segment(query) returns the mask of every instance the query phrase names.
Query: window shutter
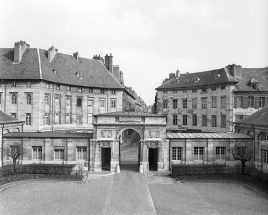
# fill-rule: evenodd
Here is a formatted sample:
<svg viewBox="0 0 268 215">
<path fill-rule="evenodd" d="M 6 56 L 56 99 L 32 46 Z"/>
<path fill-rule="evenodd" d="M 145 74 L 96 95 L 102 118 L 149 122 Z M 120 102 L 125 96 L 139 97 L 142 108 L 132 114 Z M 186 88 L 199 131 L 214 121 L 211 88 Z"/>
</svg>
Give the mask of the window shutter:
<svg viewBox="0 0 268 215">
<path fill-rule="evenodd" d="M 248 106 L 248 98 L 249 97 L 245 96 L 243 98 L 243 108 L 247 108 Z"/>
<path fill-rule="evenodd" d="M 254 97 L 254 108 L 259 108 L 259 106 L 260 98 L 258 97 Z"/>
<path fill-rule="evenodd" d="M 237 96 L 234 96 L 234 108 L 237 108 Z"/>
</svg>

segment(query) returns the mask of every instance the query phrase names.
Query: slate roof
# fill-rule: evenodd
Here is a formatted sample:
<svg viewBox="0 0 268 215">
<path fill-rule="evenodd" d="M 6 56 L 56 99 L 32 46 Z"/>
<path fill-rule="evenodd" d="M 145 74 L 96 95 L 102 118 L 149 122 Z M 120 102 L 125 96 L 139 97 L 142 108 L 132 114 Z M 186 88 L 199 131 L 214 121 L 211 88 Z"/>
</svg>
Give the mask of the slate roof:
<svg viewBox="0 0 268 215">
<path fill-rule="evenodd" d="M 119 111 L 117 112 L 104 113 L 98 114 L 93 115 L 96 116 L 116 116 L 121 117 L 119 116 L 128 117 L 134 117 L 132 116 L 141 117 L 166 117 L 166 115 L 155 114 L 140 112 L 123 112 Z"/>
<path fill-rule="evenodd" d="M 17 119 L 16 119 L 5 113 L 0 110 L 0 124 L 5 124 L 16 123 L 20 123 L 25 122 Z"/>
<path fill-rule="evenodd" d="M 265 107 L 249 116 L 246 118 L 236 122 L 234 122 L 237 126 L 237 124 L 254 125 L 264 126 L 268 126 L 268 106 Z"/>
<path fill-rule="evenodd" d="M 52 82 L 70 85 L 89 87 L 109 88 L 116 89 L 124 89 L 124 87 L 119 83 L 99 60 L 83 58 L 79 57 L 78 63 L 74 56 L 60 53 L 57 53 L 52 61 L 53 62 L 49 62 L 47 55 L 47 51 L 42 49 L 32 48 L 27 48 L 23 54 L 21 62 L 18 64 L 13 64 L 14 56 L 14 48 L 0 48 L 0 75 L 1 79 L 14 79 L 39 80 L 41 79 Z M 82 79 L 78 78 L 76 73 L 79 73 Z M 55 69 L 56 70 L 56 74 L 52 71 Z M 39 63 L 39 57 L 40 56 L 40 66 Z M 38 50 L 40 52 L 38 57 Z"/>
<path fill-rule="evenodd" d="M 80 138 L 85 139 L 92 138 L 93 134 L 91 133 L 72 133 L 54 132 L 12 132 L 14 133 L 9 133 L 4 135 L 4 137 L 9 138 Z"/>
<path fill-rule="evenodd" d="M 167 138 L 172 139 L 206 139 L 210 138 L 217 139 L 224 139 L 228 138 L 237 139 L 251 139 L 253 138 L 245 134 L 241 133 L 167 133 L 166 136 Z"/>
<path fill-rule="evenodd" d="M 238 82 L 229 74 L 229 73 L 225 68 L 221 68 L 223 69 L 220 69 L 208 71 L 193 73 L 180 74 L 178 81 L 177 82 L 176 77 L 173 78 L 160 86 L 156 88 L 156 90 L 175 89 L 186 88 L 193 87 L 197 87 L 213 85 L 226 84 L 224 83 L 234 84 Z M 198 78 L 200 79 L 197 83 L 196 80 Z"/>
<path fill-rule="evenodd" d="M 236 91 L 259 91 L 259 89 L 254 89 L 248 84 L 250 80 L 255 79 L 257 82 L 258 80 L 258 87 L 259 87 L 261 91 L 268 91 L 268 68 L 242 68 L 242 78 L 236 77 L 236 79 L 239 83 L 236 86 Z"/>
</svg>

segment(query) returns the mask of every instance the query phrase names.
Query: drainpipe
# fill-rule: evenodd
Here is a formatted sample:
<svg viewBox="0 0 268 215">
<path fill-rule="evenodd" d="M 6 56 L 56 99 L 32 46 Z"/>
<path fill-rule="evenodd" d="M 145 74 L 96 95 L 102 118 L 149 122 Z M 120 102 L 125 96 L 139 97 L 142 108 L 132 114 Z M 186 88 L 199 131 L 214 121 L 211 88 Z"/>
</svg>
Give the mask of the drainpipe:
<svg viewBox="0 0 268 215">
<path fill-rule="evenodd" d="M 4 155 L 3 150 L 3 144 L 4 146 L 3 140 L 3 136 L 4 124 L 2 124 L 2 134 L 1 147 L 1 154 L 2 168 L 3 166 L 3 160 L 4 162 L 3 157 L 3 153 Z"/>
<path fill-rule="evenodd" d="M 6 112 L 6 100 L 7 94 L 6 96 L 7 86 L 7 81 L 5 81 L 5 93 L 4 106 L 4 112 Z"/>
</svg>

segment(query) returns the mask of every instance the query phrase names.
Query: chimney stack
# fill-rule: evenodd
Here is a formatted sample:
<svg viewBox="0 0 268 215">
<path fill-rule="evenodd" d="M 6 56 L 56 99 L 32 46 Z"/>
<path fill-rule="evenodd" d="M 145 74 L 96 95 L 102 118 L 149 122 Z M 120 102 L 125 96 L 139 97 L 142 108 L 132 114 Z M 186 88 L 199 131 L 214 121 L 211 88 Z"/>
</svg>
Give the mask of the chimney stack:
<svg viewBox="0 0 268 215">
<path fill-rule="evenodd" d="M 171 78 L 175 77 L 175 73 L 169 73 L 169 79 L 173 79 Z"/>
<path fill-rule="evenodd" d="M 178 79 L 180 76 L 180 71 L 178 69 L 176 72 L 176 78 Z"/>
<path fill-rule="evenodd" d="M 109 57 L 107 53 L 105 56 L 105 66 L 107 69 L 108 71 L 109 69 Z"/>
<path fill-rule="evenodd" d="M 54 46 L 51 46 L 48 50 L 48 59 L 50 63 L 54 58 L 58 51 L 58 49 L 55 49 Z"/>
<path fill-rule="evenodd" d="M 18 41 L 20 42 L 16 42 L 14 45 L 14 63 L 16 64 L 20 63 L 20 62 L 22 58 L 22 56 L 26 49 L 30 47 L 31 46 L 24 41 Z"/>
<path fill-rule="evenodd" d="M 110 54 L 109 59 L 109 70 L 112 75 L 113 73 L 113 58 L 112 54 Z"/>
<path fill-rule="evenodd" d="M 78 52 L 74 52 L 76 53 L 73 53 L 73 55 L 75 58 L 78 63 L 79 56 L 79 53 Z"/>
<path fill-rule="evenodd" d="M 228 65 L 227 68 L 230 74 L 231 75 L 235 77 L 241 77 L 242 75 L 242 66 L 233 64 L 232 65 Z"/>
</svg>

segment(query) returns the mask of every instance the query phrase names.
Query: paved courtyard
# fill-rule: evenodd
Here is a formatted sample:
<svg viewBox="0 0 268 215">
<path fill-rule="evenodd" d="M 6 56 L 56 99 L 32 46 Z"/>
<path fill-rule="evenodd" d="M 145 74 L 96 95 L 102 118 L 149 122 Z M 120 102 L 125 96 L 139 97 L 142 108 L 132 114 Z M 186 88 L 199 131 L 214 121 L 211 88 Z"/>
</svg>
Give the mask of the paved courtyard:
<svg viewBox="0 0 268 215">
<path fill-rule="evenodd" d="M 125 169 L 119 174 L 100 176 L 90 175 L 87 183 L 71 182 L 33 182 L 19 183 L 13 186 L 3 190 L 0 194 L 0 214 L 105 214 L 268 214 L 268 196 L 248 185 L 245 186 L 239 183 L 211 182 L 207 183 L 201 182 L 178 183 L 173 179 L 166 177 L 144 175 L 134 172 L 135 168 Z"/>
</svg>

